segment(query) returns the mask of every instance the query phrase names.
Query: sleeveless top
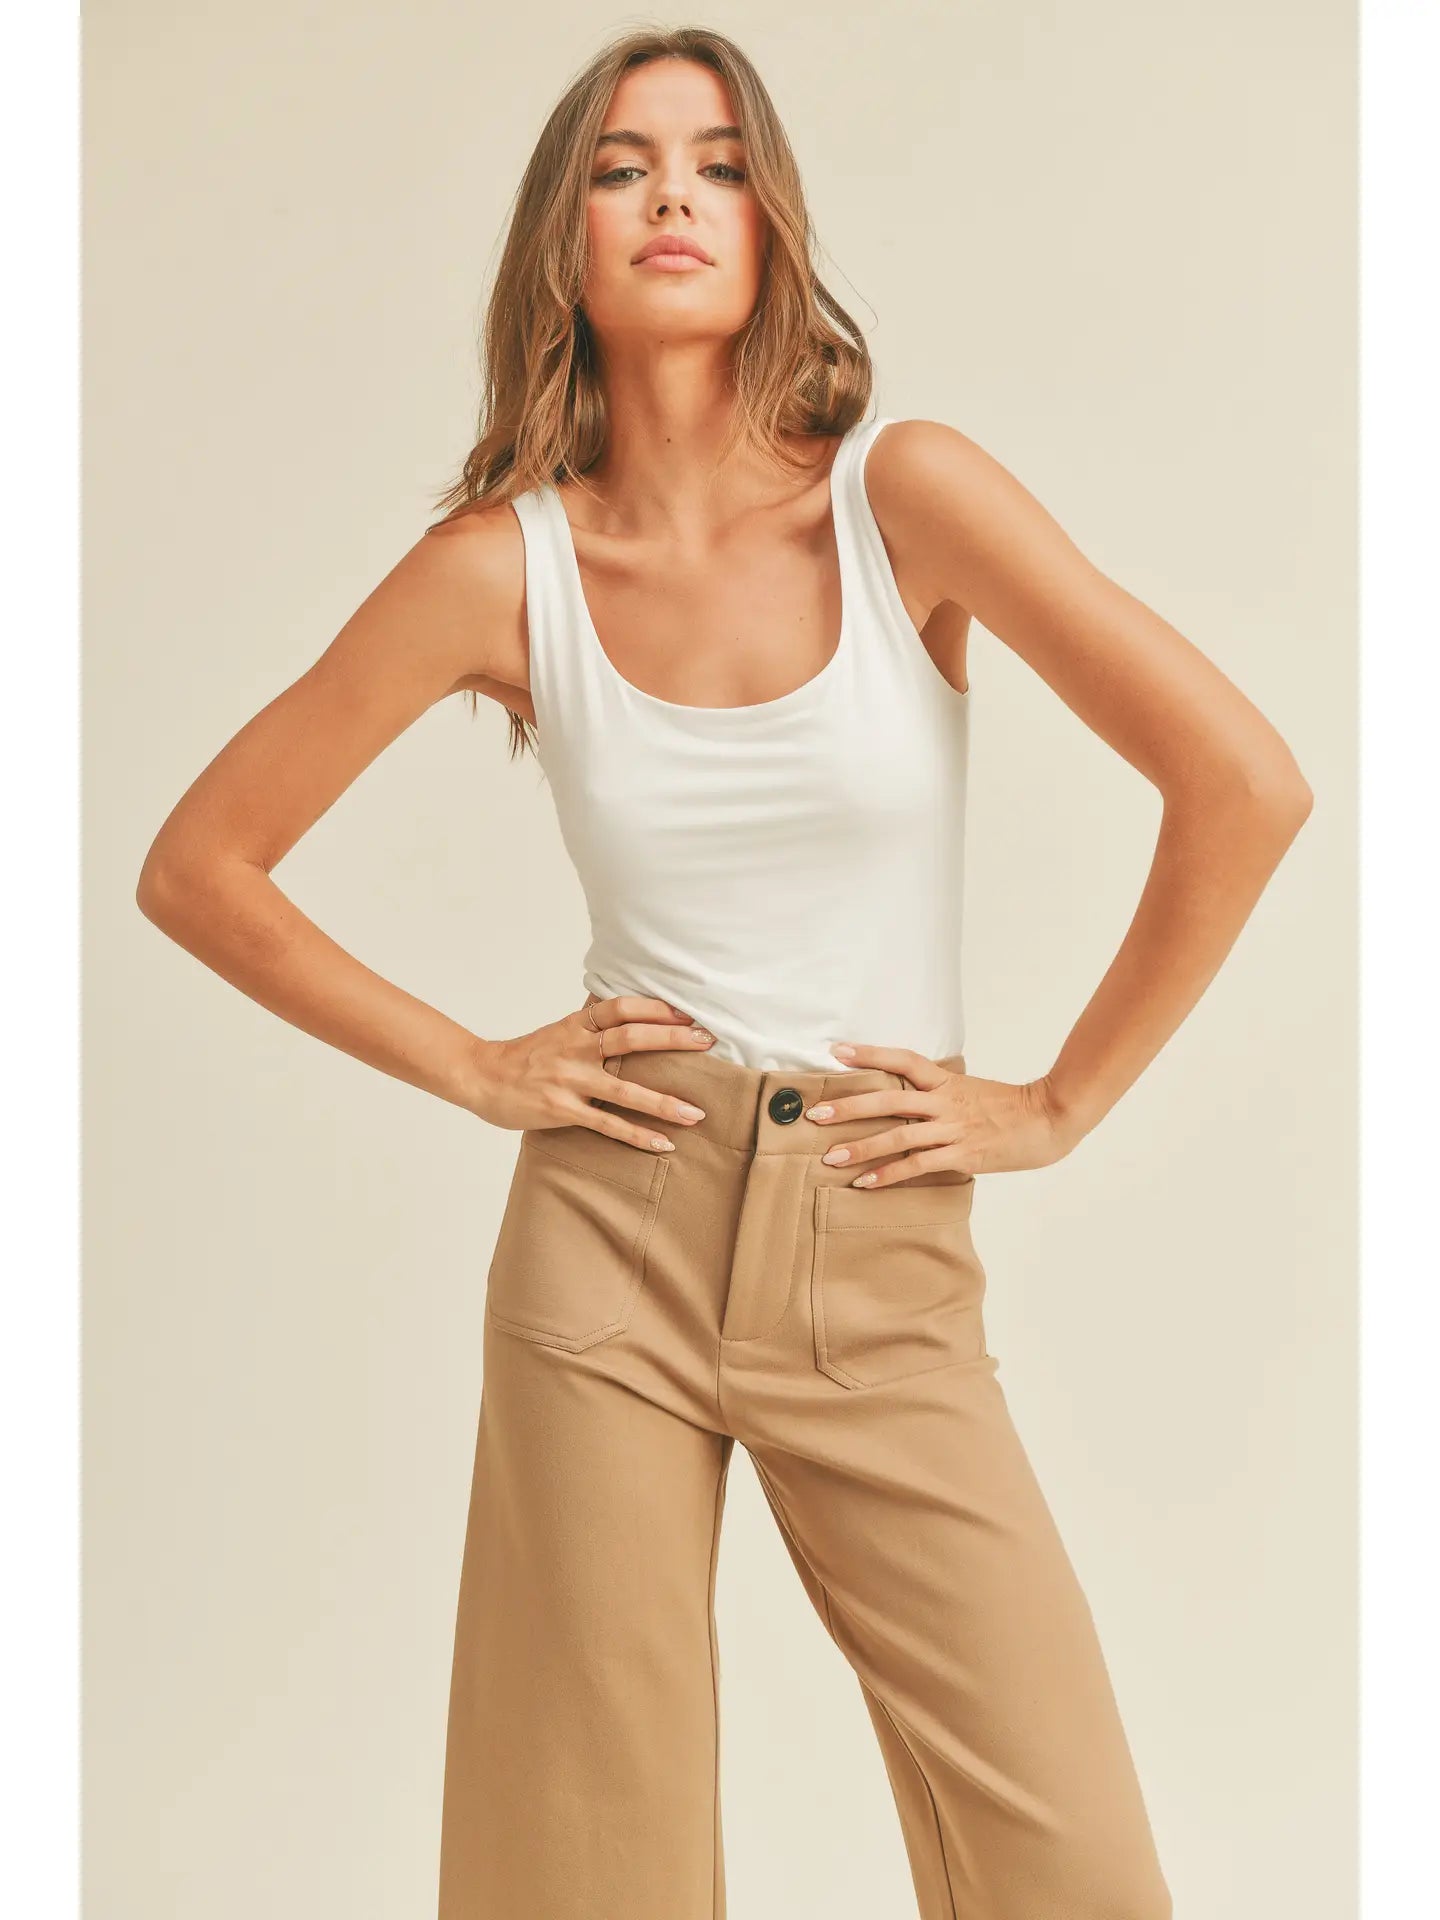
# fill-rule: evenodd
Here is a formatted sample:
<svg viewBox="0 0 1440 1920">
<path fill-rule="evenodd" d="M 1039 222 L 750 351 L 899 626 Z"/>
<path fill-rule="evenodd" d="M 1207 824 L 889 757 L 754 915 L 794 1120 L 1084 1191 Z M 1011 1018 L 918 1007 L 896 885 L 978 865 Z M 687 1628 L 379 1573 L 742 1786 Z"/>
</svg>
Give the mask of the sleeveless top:
<svg viewBox="0 0 1440 1920">
<path fill-rule="evenodd" d="M 829 485 L 843 601 L 838 646 L 819 673 L 789 693 L 762 703 L 715 709 L 670 703 L 636 688 L 610 663 L 588 612 L 571 528 L 557 489 L 546 482 L 512 499 L 524 536 L 530 677 L 540 764 L 552 793 L 562 838 L 586 897 L 592 929 L 582 984 L 599 997 L 640 993 L 672 1003 L 716 1036 L 707 1052 L 749 1067 L 846 1070 L 829 1050 L 835 1041 L 913 1048 L 935 1060 L 962 1053 L 961 932 L 969 700 L 936 667 L 903 604 L 864 484 L 864 459 L 888 418 L 852 426 L 834 455 Z"/>
</svg>

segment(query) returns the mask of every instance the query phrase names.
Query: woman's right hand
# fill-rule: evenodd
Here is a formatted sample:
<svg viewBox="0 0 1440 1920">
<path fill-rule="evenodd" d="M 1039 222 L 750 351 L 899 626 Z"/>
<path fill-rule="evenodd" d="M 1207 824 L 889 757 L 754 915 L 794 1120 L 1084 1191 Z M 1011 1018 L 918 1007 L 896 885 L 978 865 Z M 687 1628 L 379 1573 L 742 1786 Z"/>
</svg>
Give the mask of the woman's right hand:
<svg viewBox="0 0 1440 1920">
<path fill-rule="evenodd" d="M 471 1105 L 480 1118 L 509 1129 L 544 1129 L 578 1124 L 648 1150 L 666 1150 L 674 1144 L 667 1136 L 591 1104 L 597 1099 L 615 1102 L 620 1084 L 625 1088 L 624 1105 L 657 1118 L 690 1126 L 703 1117 L 703 1109 L 633 1081 L 620 1082 L 601 1062 L 621 1052 L 668 1049 L 704 1052 L 715 1038 L 665 1001 L 631 994 L 599 999 L 591 995 L 583 1007 L 539 1029 L 508 1040 L 484 1042 L 479 1063 L 480 1089 Z"/>
</svg>

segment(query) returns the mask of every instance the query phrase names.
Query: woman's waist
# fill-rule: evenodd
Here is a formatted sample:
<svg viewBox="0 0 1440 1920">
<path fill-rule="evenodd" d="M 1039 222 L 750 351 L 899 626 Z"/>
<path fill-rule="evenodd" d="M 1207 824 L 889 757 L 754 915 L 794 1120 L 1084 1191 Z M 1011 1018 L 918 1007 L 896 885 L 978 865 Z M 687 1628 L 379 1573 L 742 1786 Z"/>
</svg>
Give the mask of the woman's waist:
<svg viewBox="0 0 1440 1920">
<path fill-rule="evenodd" d="M 603 956 L 591 954 L 582 982 L 593 999 L 632 995 L 657 999 L 678 1009 L 715 1037 L 703 1056 L 759 1072 L 786 1070 L 847 1074 L 855 1071 L 832 1053 L 836 1042 L 911 1048 L 933 1059 L 959 1053 L 964 1043 L 963 1000 L 958 979 L 924 981 L 899 969 L 886 981 L 847 993 L 828 967 L 816 968 L 822 977 L 813 992 L 780 990 L 770 981 L 751 984 L 699 977 L 681 965 L 607 964 Z M 685 1049 L 685 1059 L 697 1058 L 692 1049 Z"/>
</svg>

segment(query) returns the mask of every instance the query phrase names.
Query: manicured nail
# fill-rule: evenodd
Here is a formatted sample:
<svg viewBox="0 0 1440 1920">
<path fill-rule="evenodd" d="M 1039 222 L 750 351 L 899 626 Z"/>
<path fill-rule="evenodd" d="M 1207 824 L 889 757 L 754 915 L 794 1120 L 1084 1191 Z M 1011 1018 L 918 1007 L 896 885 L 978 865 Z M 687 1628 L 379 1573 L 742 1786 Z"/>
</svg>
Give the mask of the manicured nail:
<svg viewBox="0 0 1440 1920">
<path fill-rule="evenodd" d="M 694 1121 L 704 1117 L 704 1109 L 687 1102 L 677 1102 L 677 1110 L 683 1118 Z"/>
<path fill-rule="evenodd" d="M 806 1110 L 806 1116 L 816 1120 L 822 1120 L 830 1118 L 833 1114 L 834 1108 L 828 1104 L 821 1104 Z"/>
<path fill-rule="evenodd" d="M 702 1027 L 691 1028 L 690 1038 L 698 1043 L 708 1042 L 713 1036 Z"/>
<path fill-rule="evenodd" d="M 825 1163 L 838 1165 L 848 1161 L 851 1157 L 851 1152 L 849 1148 L 844 1146 L 837 1146 L 826 1152 L 822 1157 Z"/>
<path fill-rule="evenodd" d="M 661 1150 L 673 1150 L 675 1144 L 664 1135 L 652 1135 L 651 1144 L 654 1148 Z"/>
<path fill-rule="evenodd" d="M 670 1010 L 679 1018 L 683 1020 L 687 1020 L 692 1018 L 686 1010 L 671 1005 Z"/>
<path fill-rule="evenodd" d="M 847 1043 L 838 1043 L 833 1046 L 831 1050 L 838 1058 L 850 1058 L 854 1056 L 855 1048 Z"/>
<path fill-rule="evenodd" d="M 874 1172 L 868 1172 L 859 1176 L 852 1182 L 852 1186 L 868 1186 L 874 1183 L 876 1176 Z"/>
</svg>

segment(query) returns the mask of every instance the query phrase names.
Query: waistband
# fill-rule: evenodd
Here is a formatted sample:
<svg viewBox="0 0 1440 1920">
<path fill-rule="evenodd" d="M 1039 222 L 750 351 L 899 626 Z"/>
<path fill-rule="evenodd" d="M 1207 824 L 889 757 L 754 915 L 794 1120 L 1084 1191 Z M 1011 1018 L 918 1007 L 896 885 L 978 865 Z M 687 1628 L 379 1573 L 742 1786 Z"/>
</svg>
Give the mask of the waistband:
<svg viewBox="0 0 1440 1920">
<path fill-rule="evenodd" d="M 908 1086 L 903 1074 L 878 1068 L 764 1069 L 747 1066 L 707 1053 L 667 1048 L 620 1053 L 607 1058 L 604 1069 L 622 1081 L 632 1081 L 703 1107 L 706 1117 L 695 1123 L 660 1122 L 676 1135 L 701 1134 L 721 1145 L 750 1152 L 820 1154 L 830 1145 L 889 1126 L 884 1118 L 825 1124 L 807 1119 L 803 1110 L 824 1100 Z M 936 1061 L 949 1072 L 965 1072 L 964 1056 L 957 1054 Z M 635 1115 L 621 1100 L 597 1102 L 601 1107 Z"/>
</svg>

